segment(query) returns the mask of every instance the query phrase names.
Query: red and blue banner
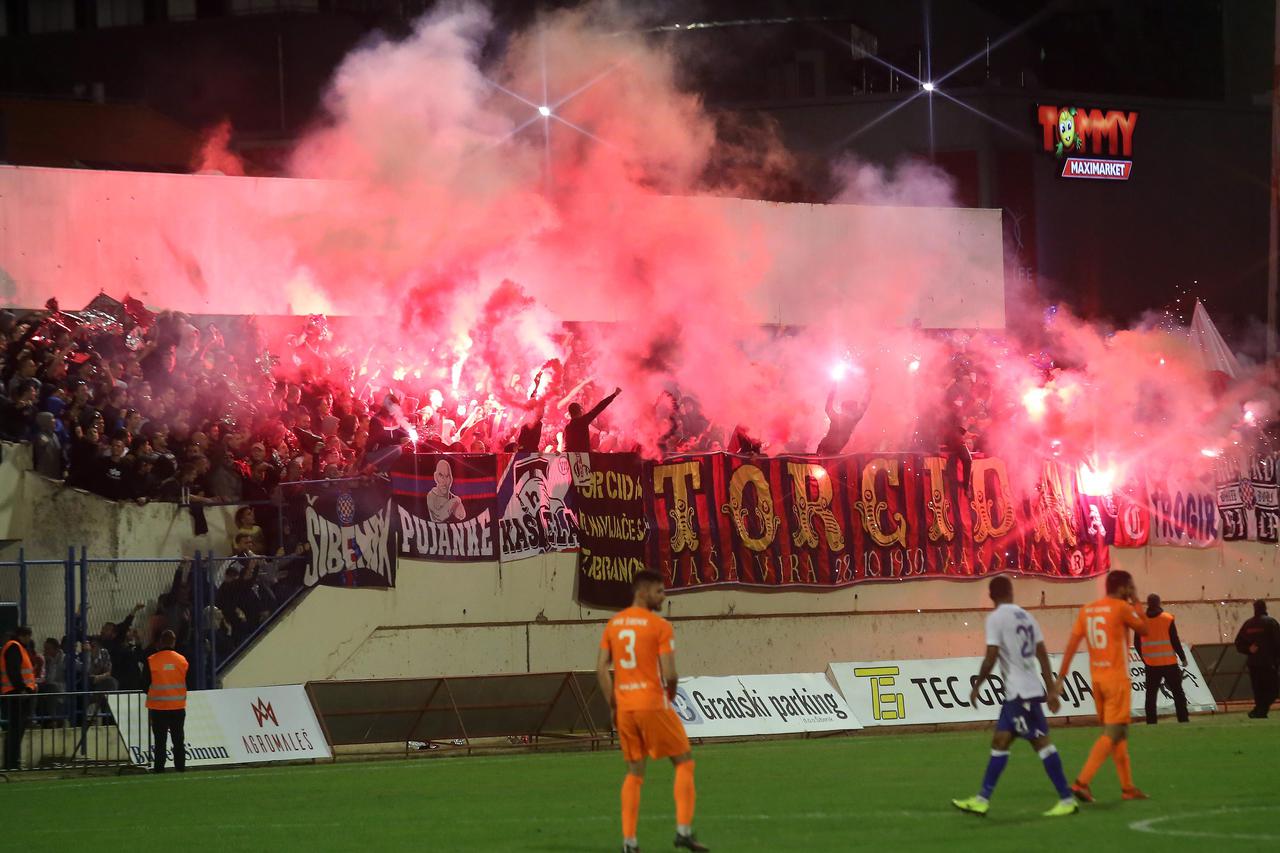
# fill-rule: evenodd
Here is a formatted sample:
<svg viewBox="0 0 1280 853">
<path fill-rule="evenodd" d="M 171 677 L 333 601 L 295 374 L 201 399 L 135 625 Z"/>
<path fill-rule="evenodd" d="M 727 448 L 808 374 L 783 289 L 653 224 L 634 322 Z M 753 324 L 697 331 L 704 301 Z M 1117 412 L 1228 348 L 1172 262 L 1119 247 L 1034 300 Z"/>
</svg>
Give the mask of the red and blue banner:
<svg viewBox="0 0 1280 853">
<path fill-rule="evenodd" d="M 321 585 L 368 588 L 387 588 L 395 586 L 398 529 L 393 497 L 386 481 L 371 479 L 363 482 L 340 480 L 331 485 L 309 488 L 302 498 L 305 502 L 304 516 L 310 557 L 304 577 L 304 586 Z"/>
<path fill-rule="evenodd" d="M 497 558 L 496 511 L 497 490 L 496 461 L 493 455 L 447 454 L 402 455 L 391 475 L 401 530 L 400 551 L 402 556 L 439 561 L 489 561 Z"/>
<path fill-rule="evenodd" d="M 665 459 L 652 465 L 652 537 L 648 563 L 664 572 L 671 591 L 730 585 L 769 589 L 834 588 L 862 582 L 934 578 L 966 579 L 1004 571 L 1053 578 L 1076 579 L 1102 574 L 1109 568 L 1108 528 L 1098 507 L 1079 492 L 1072 469 L 1046 462 L 1032 494 L 1018 494 L 1001 459 L 974 459 L 972 491 L 960 487 L 945 457 L 904 454 L 864 454 L 835 458 L 793 457 L 751 458 L 717 453 Z"/>
</svg>

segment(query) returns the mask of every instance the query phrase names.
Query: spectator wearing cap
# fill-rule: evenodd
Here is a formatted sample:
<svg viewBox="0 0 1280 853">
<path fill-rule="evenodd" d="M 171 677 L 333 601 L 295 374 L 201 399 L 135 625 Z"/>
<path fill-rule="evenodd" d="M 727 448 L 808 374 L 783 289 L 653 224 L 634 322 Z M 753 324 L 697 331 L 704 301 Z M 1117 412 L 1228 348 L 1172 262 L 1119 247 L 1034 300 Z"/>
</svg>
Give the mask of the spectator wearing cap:
<svg viewBox="0 0 1280 853">
<path fill-rule="evenodd" d="M 1246 656 L 1255 706 L 1247 716 L 1256 719 L 1264 719 L 1268 716 L 1270 708 L 1280 694 L 1280 622 L 1268 615 L 1267 602 L 1261 599 L 1254 601 L 1254 615 L 1242 625 L 1235 639 L 1236 650 Z"/>
<path fill-rule="evenodd" d="M 38 412 L 36 416 L 36 434 L 31 444 L 34 470 L 41 475 L 56 480 L 64 479 L 65 470 L 63 446 L 55 430 L 56 420 L 51 412 Z"/>
<path fill-rule="evenodd" d="M 137 409 L 128 409 L 125 413 L 123 427 L 125 431 L 135 438 L 141 436 L 141 431 L 144 421 L 142 414 Z"/>
<path fill-rule="evenodd" d="M 135 456 L 135 465 L 133 473 L 133 480 L 132 497 L 140 503 L 145 503 L 158 495 L 163 479 L 157 471 L 157 464 L 163 459 L 159 455 L 149 452 L 142 452 Z"/>
</svg>

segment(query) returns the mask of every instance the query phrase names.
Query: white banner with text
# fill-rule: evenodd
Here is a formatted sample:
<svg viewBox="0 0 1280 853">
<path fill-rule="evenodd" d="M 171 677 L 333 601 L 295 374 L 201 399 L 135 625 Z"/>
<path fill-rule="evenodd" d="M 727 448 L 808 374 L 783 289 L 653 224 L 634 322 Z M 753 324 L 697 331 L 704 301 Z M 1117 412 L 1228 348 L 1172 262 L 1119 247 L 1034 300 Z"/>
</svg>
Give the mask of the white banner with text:
<svg viewBox="0 0 1280 853">
<path fill-rule="evenodd" d="M 188 693 L 185 723 L 186 763 L 189 767 L 330 758 L 331 752 L 304 688 L 298 685 L 272 687 L 194 691 Z M 151 734 L 142 700 L 111 701 L 111 708 L 134 765 L 149 766 L 153 761 Z M 173 767 L 173 745 L 169 744 L 168 766 Z M 136 714 L 144 715 L 143 719 L 133 719 Z"/>
<path fill-rule="evenodd" d="M 823 673 L 788 674 L 682 678 L 678 685 L 675 708 L 690 738 L 731 737 L 853 730 L 863 728 L 843 698 Z"/>
<path fill-rule="evenodd" d="M 980 688 L 975 706 L 967 700 L 981 663 L 982 657 L 878 661 L 829 664 L 828 673 L 854 713 L 868 726 L 939 724 L 995 720 L 1004 701 L 1004 685 L 997 668 L 990 681 Z M 1088 716 L 1096 713 L 1088 669 L 1088 654 L 1078 653 L 1064 682 L 1062 706 L 1056 716 Z M 1217 705 L 1193 657 L 1189 657 L 1187 666 L 1182 668 L 1184 689 L 1190 711 L 1214 711 Z M 1133 689 L 1131 705 L 1135 721 L 1145 718 L 1145 667 L 1136 652 L 1130 648 L 1129 673 Z M 1173 695 L 1165 685 L 1157 701 L 1157 714 L 1164 715 L 1174 712 Z M 1049 655 L 1055 673 L 1061 665 L 1061 655 Z"/>
</svg>

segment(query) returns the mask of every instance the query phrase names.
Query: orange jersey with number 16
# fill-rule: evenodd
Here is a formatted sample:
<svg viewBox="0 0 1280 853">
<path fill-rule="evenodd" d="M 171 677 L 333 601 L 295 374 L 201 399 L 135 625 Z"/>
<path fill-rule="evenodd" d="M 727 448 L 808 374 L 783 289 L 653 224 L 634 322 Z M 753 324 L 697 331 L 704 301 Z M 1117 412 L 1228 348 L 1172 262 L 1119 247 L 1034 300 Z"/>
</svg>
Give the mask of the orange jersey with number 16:
<svg viewBox="0 0 1280 853">
<path fill-rule="evenodd" d="M 632 607 L 620 612 L 608 622 L 599 647 L 609 650 L 614 670 L 614 689 L 617 710 L 622 711 L 660 710 L 668 706 L 667 699 L 661 676 L 659 657 L 674 650 L 674 633 L 671 624 L 658 614 L 645 608 Z"/>
<path fill-rule="evenodd" d="M 1145 628 L 1145 621 L 1128 602 L 1109 597 L 1105 597 L 1081 608 L 1073 627 L 1069 641 L 1069 648 L 1075 649 L 1082 638 L 1088 647 L 1091 671 L 1094 677 L 1118 676 L 1127 680 L 1129 639 L 1127 630 L 1132 629 L 1142 633 Z"/>
</svg>

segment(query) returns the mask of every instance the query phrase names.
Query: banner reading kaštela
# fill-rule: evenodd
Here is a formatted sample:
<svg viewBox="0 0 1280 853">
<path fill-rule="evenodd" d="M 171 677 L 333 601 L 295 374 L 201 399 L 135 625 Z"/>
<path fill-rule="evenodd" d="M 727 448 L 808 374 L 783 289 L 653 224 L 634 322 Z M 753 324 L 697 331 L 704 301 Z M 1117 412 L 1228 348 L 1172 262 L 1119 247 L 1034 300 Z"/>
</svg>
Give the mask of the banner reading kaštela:
<svg viewBox="0 0 1280 853">
<path fill-rule="evenodd" d="M 1104 573 L 1109 567 L 1107 531 L 1077 487 L 1074 470 L 1049 461 L 1043 465 L 1033 494 L 1015 495 L 1004 463 L 998 459 L 974 459 L 972 494 L 958 486 L 944 457 L 902 454 L 862 455 L 825 459 L 806 457 L 749 458 L 722 454 L 705 454 L 672 458 L 652 465 L 650 508 L 654 530 L 650 545 L 650 564 L 665 571 L 669 590 L 684 590 L 723 584 L 773 588 L 796 587 L 833 588 L 866 581 L 924 578 L 964 578 L 1004 571 L 1077 579 Z"/>
<path fill-rule="evenodd" d="M 644 482 L 645 466 L 641 458 L 633 454 L 569 453 L 573 484 L 570 494 L 572 508 L 577 519 L 580 554 L 576 598 L 583 604 L 612 608 L 623 608 L 630 605 L 632 598 L 631 583 L 635 573 L 645 568 L 649 527 L 646 511 Z"/>
<path fill-rule="evenodd" d="M 568 457 L 562 454 L 539 454 L 520 453 L 499 458 L 501 462 L 496 507 L 498 512 L 499 554 L 501 561 L 506 562 L 558 551 L 570 551 L 578 549 L 577 524 L 569 504 L 569 495 L 572 485 Z"/>
</svg>

